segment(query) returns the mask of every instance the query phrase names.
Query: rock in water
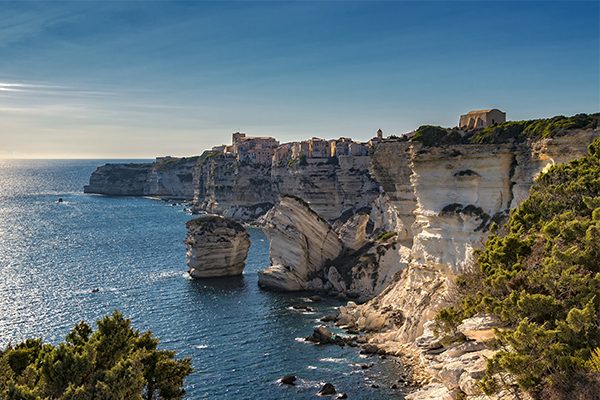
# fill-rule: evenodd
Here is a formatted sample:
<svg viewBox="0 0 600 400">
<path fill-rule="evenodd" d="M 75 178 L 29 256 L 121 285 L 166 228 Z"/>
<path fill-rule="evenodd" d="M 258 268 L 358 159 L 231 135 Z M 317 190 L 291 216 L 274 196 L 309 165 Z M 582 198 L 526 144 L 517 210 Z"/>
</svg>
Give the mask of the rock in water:
<svg viewBox="0 0 600 400">
<path fill-rule="evenodd" d="M 190 276 L 194 278 L 206 278 L 241 275 L 243 270 L 250 245 L 249 235 L 242 225 L 234 221 L 219 216 L 207 215 L 190 221 L 186 224 L 188 233 L 185 243 L 187 247 L 186 255 Z"/>
<path fill-rule="evenodd" d="M 311 336 L 307 337 L 306 340 L 314 343 L 325 344 L 331 344 L 335 343 L 334 337 L 332 333 L 324 326 L 320 326 L 315 328 Z"/>
<path fill-rule="evenodd" d="M 286 375 L 280 379 L 280 382 L 283 384 L 290 385 L 294 385 L 296 380 L 297 380 L 296 376 L 292 375 Z"/>
<path fill-rule="evenodd" d="M 283 196 L 276 205 L 266 216 L 266 233 L 270 242 L 270 257 L 272 266 L 259 272 L 259 285 L 264 288 L 285 291 L 314 290 L 322 290 L 324 284 L 320 276 L 324 276 L 324 268 L 328 261 L 333 260 L 340 255 L 343 247 L 342 243 L 338 236 L 329 223 L 312 210 L 308 204 L 299 198 L 288 196 Z"/>
<path fill-rule="evenodd" d="M 332 395 L 336 393 L 336 390 L 333 384 L 329 383 L 325 383 L 324 385 L 318 393 L 319 396 L 328 396 Z"/>
</svg>

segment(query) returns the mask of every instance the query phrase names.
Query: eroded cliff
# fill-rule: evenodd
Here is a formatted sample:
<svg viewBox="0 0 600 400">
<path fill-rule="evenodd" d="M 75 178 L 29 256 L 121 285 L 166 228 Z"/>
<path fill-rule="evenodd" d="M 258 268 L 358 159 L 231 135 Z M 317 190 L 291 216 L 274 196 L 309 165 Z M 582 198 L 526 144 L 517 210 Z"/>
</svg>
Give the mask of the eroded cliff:
<svg viewBox="0 0 600 400">
<path fill-rule="evenodd" d="M 287 291 L 312 290 L 324 290 L 324 267 L 341 254 L 343 246 L 342 242 L 327 221 L 314 212 L 306 202 L 296 197 L 288 196 L 283 196 L 268 214 L 266 220 L 265 231 L 270 241 L 270 253 L 271 267 L 259 272 L 259 286 L 269 289 Z"/>
<path fill-rule="evenodd" d="M 379 185 L 371 177 L 368 170 L 370 160 L 370 156 L 339 156 L 331 159 L 309 159 L 306 165 L 294 164 L 273 167 L 271 177 L 274 193 L 280 196 L 289 195 L 298 197 L 307 202 L 314 211 L 322 217 L 329 221 L 334 221 L 347 212 L 353 213 L 354 211 L 370 205 L 379 193 Z"/>
<path fill-rule="evenodd" d="M 214 215 L 205 215 L 198 218 L 191 220 L 186 224 L 188 231 L 185 242 L 187 250 L 186 257 L 189 269 L 189 273 L 192 278 L 209 278 L 241 275 L 243 271 L 250 244 L 249 235 L 241 224 L 223 217 Z"/>
<path fill-rule="evenodd" d="M 408 246 L 402 270 L 384 291 L 366 304 L 342 309 L 339 323 L 370 332 L 370 342 L 383 351 L 394 354 L 413 354 L 412 362 L 424 368 L 425 380 L 433 382 L 421 393 L 410 397 L 416 399 L 453 398 L 461 393 L 476 398 L 480 392 L 475 382 L 485 368 L 482 356 L 490 356 L 490 349 L 483 344 L 476 344 L 469 348 L 432 350 L 431 346 L 416 344 L 432 342 L 430 324 L 439 309 L 448 304 L 454 294 L 453 286 L 454 278 L 471 267 L 474 251 L 484 243 L 492 223 L 501 221 L 513 207 L 525 198 L 537 175 L 550 165 L 578 158 L 586 153 L 587 147 L 600 132 L 591 130 L 572 131 L 569 135 L 530 142 L 476 145 L 467 144 L 426 147 L 419 143 L 409 142 L 389 142 L 379 145 L 373 156 L 373 177 L 384 185 L 388 206 L 381 219 L 387 227 L 396 226 L 399 241 Z M 394 153 L 407 155 L 402 164 L 410 168 L 410 174 L 399 166 L 399 158 L 389 157 Z M 388 173 L 395 170 L 404 172 L 396 174 Z"/>
<path fill-rule="evenodd" d="M 276 196 L 272 189 L 271 176 L 271 166 L 241 162 L 232 157 L 221 154 L 208 154 L 198 164 L 195 171 L 195 182 L 194 205 L 195 209 L 219 214 L 240 221 L 252 221 L 266 212 L 273 206 Z"/>
<path fill-rule="evenodd" d="M 199 157 L 180 158 L 162 157 L 151 163 L 124 163 L 106 164 L 96 169 L 90 177 L 89 184 L 83 187 L 85 193 L 125 196 L 152 196 L 176 199 L 192 199 L 194 194 L 193 175 L 194 169 Z"/>
</svg>

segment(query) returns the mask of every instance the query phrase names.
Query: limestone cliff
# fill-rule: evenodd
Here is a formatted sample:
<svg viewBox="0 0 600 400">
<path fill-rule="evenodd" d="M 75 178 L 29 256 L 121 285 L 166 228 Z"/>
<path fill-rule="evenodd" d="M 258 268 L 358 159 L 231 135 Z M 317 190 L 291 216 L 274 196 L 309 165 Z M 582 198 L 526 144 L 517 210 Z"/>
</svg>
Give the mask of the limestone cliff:
<svg viewBox="0 0 600 400">
<path fill-rule="evenodd" d="M 187 249 L 186 255 L 190 276 L 194 278 L 208 278 L 228 276 L 234 276 L 242 274 L 250 244 L 249 235 L 241 224 L 220 216 L 206 215 L 190 221 L 187 224 L 188 233 L 185 242 Z"/>
<path fill-rule="evenodd" d="M 195 174 L 195 186 L 194 204 L 196 209 L 219 214 L 241 221 L 253 221 L 270 209 L 280 196 L 294 196 L 306 201 L 316 213 L 327 220 L 334 221 L 346 213 L 351 213 L 368 205 L 379 195 L 379 186 L 371 177 L 368 170 L 370 156 L 341 156 L 330 159 L 311 159 L 304 165 L 296 163 L 269 166 L 239 161 L 234 157 L 221 154 L 213 154 L 198 164 Z"/>
<path fill-rule="evenodd" d="M 149 173 L 152 168 L 152 164 L 141 164 L 131 163 L 129 164 L 106 164 L 96 169 L 90 177 L 88 185 L 84 186 L 84 193 L 91 193 L 111 195 L 140 196 L 144 196 Z"/>
<path fill-rule="evenodd" d="M 307 203 L 298 198 L 284 195 L 266 217 L 265 231 L 269 239 L 271 266 L 259 273 L 259 286 L 270 289 L 288 291 L 309 290 L 319 290 L 324 288 L 324 266 L 340 255 L 343 247 L 342 243 L 328 222 L 314 212 Z"/>
<path fill-rule="evenodd" d="M 398 245 L 404 247 L 403 270 L 393 285 L 364 307 L 365 313 L 389 310 L 395 315 L 403 313 L 402 323 L 392 329 L 398 342 L 408 343 L 423 333 L 423 325 L 445 301 L 453 276 L 467 270 L 471 264 L 474 249 L 479 248 L 487 236 L 490 224 L 503 218 L 515 204 L 522 200 L 536 176 L 550 164 L 574 159 L 584 154 L 589 143 L 600 133 L 588 130 L 575 132 L 571 135 L 522 144 L 451 145 L 440 147 L 423 147 L 420 143 L 388 141 L 379 145 L 373 155 L 371 171 L 375 179 L 382 183 L 385 191 L 384 201 L 373 207 L 372 217 L 380 225 L 398 232 Z"/>
<path fill-rule="evenodd" d="M 194 193 L 193 182 L 193 173 L 198 157 L 180 158 L 164 157 L 157 158 L 155 162 L 149 163 L 106 164 L 96 169 L 90 177 L 89 184 L 84 187 L 84 192 L 100 194 L 126 196 L 152 196 L 176 199 L 192 199 Z"/>
<path fill-rule="evenodd" d="M 252 221 L 266 212 L 273 206 L 276 197 L 272 190 L 270 166 L 241 162 L 232 157 L 219 154 L 204 155 L 195 170 L 195 180 L 194 205 L 195 209 L 219 214 L 240 221 Z"/>
<path fill-rule="evenodd" d="M 272 266 L 259 273 L 259 284 L 264 288 L 286 291 L 313 290 L 342 294 L 364 301 L 381 292 L 394 278 L 397 272 L 407 265 L 404 262 L 406 249 L 398 244 L 394 234 L 371 239 L 373 226 L 369 218 L 369 209 L 362 209 L 344 222 L 337 220 L 337 228 L 316 213 L 306 201 L 292 196 L 282 196 L 276 205 L 264 216 L 264 228 L 270 242 L 270 254 Z"/>
<path fill-rule="evenodd" d="M 414 363 L 424 366 L 437 363 L 439 368 L 427 369 L 429 378 L 435 382 L 413 399 L 453 398 L 457 390 L 475 398 L 479 394 L 473 384 L 473 377 L 480 376 L 483 361 L 481 357 L 488 349 L 484 346 L 459 352 L 456 358 L 446 348 L 437 352 L 445 356 L 438 359 L 426 358 L 429 350 L 416 347 L 417 339 L 428 334 L 427 326 L 441 307 L 446 305 L 451 298 L 454 276 L 471 268 L 474 250 L 482 245 L 488 234 L 490 224 L 501 221 L 526 195 L 536 176 L 550 165 L 571 160 L 585 154 L 587 147 L 600 132 L 591 130 L 581 130 L 559 137 L 532 142 L 476 145 L 466 144 L 426 147 L 417 142 L 390 141 L 380 144 L 373 155 L 371 172 L 374 178 L 382 184 L 385 192 L 375 205 L 371 214 L 375 224 L 397 231 L 399 245 L 404 247 L 402 266 L 393 283 L 367 304 L 343 309 L 340 323 L 370 332 L 370 342 L 387 352 L 395 354 L 415 353 Z M 463 372 L 465 383 L 461 383 Z"/>
<path fill-rule="evenodd" d="M 314 211 L 326 220 L 333 221 L 346 212 L 356 210 L 370 205 L 379 193 L 379 186 L 371 177 L 368 170 L 370 156 L 340 156 L 329 159 L 310 159 L 306 165 L 297 164 L 274 166 L 271 175 L 273 192 L 280 196 L 289 195 L 295 196 L 307 202 Z"/>
</svg>

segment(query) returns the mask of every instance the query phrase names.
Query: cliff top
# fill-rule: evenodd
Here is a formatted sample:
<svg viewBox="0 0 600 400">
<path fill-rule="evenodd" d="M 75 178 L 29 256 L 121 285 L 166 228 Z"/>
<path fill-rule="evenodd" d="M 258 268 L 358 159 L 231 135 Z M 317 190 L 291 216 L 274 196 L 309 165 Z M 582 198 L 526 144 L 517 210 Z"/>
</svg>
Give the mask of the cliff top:
<svg viewBox="0 0 600 400">
<path fill-rule="evenodd" d="M 207 231 L 211 231 L 216 228 L 220 228 L 222 227 L 232 229 L 238 232 L 244 232 L 245 228 L 239 223 L 224 217 L 217 215 L 203 215 L 187 222 L 186 225 L 189 230 L 194 229 L 201 229 Z"/>
<path fill-rule="evenodd" d="M 530 140 L 536 140 L 568 135 L 571 132 L 576 130 L 597 129 L 600 125 L 600 113 L 593 114 L 578 114 L 570 117 L 558 116 L 546 119 L 542 119 L 519 121 L 509 121 L 486 128 L 464 131 L 457 128 L 445 128 L 438 126 L 422 125 L 409 140 L 413 142 L 420 142 L 429 147 L 442 145 L 463 144 L 498 144 L 515 142 L 520 143 Z"/>
</svg>

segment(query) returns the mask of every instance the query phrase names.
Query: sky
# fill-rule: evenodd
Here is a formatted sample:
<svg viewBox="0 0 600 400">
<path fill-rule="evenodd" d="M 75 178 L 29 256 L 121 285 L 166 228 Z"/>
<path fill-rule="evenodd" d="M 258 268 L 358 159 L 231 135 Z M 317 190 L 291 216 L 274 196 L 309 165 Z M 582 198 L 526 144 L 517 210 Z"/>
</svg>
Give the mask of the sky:
<svg viewBox="0 0 600 400">
<path fill-rule="evenodd" d="M 231 140 L 231 133 L 238 131 L 257 136 L 271 135 L 283 142 L 313 137 L 331 138 L 344 136 L 367 141 L 380 127 L 386 135 L 406 133 L 423 124 L 456 126 L 460 114 L 473 109 L 501 108 L 511 121 L 600 111 L 600 2 L 540 1 L 527 2 L 487 1 L 410 1 L 184 2 L 137 1 L 83 2 L 0 2 L 0 158 L 150 158 L 162 155 L 187 156 Z"/>
</svg>

